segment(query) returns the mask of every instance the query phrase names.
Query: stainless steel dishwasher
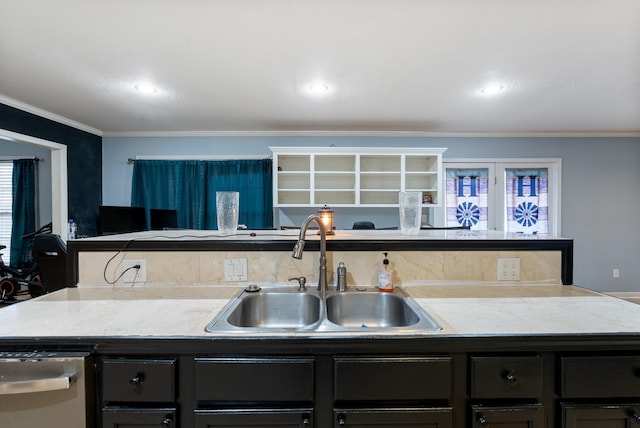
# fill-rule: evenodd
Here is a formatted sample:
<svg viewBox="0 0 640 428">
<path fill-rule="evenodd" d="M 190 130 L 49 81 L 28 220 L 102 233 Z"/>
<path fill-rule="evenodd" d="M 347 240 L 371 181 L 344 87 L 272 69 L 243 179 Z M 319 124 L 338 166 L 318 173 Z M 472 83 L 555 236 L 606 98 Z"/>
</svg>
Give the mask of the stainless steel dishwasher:
<svg viewBox="0 0 640 428">
<path fill-rule="evenodd" d="M 51 428 L 55 427 L 76 428 L 89 428 L 94 426 L 93 399 L 93 369 L 92 360 L 88 353 L 54 352 L 0 352 L 0 428 Z"/>
</svg>

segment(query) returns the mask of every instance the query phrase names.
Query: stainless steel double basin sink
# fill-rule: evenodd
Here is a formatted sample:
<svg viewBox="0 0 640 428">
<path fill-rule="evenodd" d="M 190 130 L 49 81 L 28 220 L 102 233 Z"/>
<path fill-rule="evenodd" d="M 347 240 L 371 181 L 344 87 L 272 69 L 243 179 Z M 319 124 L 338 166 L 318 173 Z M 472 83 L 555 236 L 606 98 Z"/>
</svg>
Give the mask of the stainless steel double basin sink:
<svg viewBox="0 0 640 428">
<path fill-rule="evenodd" d="M 266 287 L 256 291 L 244 290 L 234 297 L 206 327 L 207 332 L 241 333 L 310 332 L 328 333 L 351 332 L 373 333 L 382 331 L 414 333 L 439 330 L 443 327 L 401 289 L 397 288 L 392 292 L 379 292 L 375 287 L 351 289 L 343 292 L 328 291 L 323 294 L 313 288 L 302 292 L 293 287 Z"/>
</svg>

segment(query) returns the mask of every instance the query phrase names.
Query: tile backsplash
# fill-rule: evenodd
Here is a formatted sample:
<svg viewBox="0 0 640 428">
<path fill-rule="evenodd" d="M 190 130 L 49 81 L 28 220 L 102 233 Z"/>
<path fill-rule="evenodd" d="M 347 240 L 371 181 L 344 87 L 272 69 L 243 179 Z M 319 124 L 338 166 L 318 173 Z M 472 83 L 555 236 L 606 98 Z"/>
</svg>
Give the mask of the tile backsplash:
<svg viewBox="0 0 640 428">
<path fill-rule="evenodd" d="M 122 259 L 144 259 L 146 263 L 146 284 L 168 284 L 180 286 L 246 284 L 224 281 L 224 259 L 247 259 L 247 283 L 289 283 L 288 278 L 306 276 L 309 285 L 316 285 L 318 277 L 319 260 L 317 251 L 307 251 L 301 260 L 292 259 L 290 251 L 243 251 L 229 252 L 207 251 L 196 252 L 186 251 L 128 251 L 119 254 L 109 262 L 115 252 L 79 252 L 79 285 L 106 285 L 103 273 L 109 281 L 114 281 L 123 270 Z M 428 281 L 462 281 L 497 282 L 497 258 L 520 258 L 520 281 L 561 284 L 561 251 L 396 251 L 388 253 L 394 273 L 394 284 L 399 285 Z M 368 285 L 375 284 L 377 270 L 382 266 L 383 254 L 378 251 L 328 251 L 327 256 L 328 280 L 333 284 L 336 268 L 341 260 L 347 267 L 349 285 Z M 124 283 L 120 279 L 116 284 Z"/>
</svg>

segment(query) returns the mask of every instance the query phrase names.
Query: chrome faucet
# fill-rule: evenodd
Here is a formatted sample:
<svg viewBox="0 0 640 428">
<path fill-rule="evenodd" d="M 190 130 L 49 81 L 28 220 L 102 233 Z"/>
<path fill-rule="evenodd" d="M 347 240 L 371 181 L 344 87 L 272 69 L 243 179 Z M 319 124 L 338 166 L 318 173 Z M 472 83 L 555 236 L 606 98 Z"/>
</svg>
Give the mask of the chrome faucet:
<svg viewBox="0 0 640 428">
<path fill-rule="evenodd" d="M 320 232 L 320 249 L 318 291 L 323 292 L 328 290 L 326 264 L 326 232 L 320 218 L 316 215 L 310 215 L 303 223 L 300 230 L 299 238 L 293 249 L 292 257 L 296 259 L 302 259 L 305 242 L 306 232 L 311 221 L 315 221 L 318 225 Z"/>
</svg>

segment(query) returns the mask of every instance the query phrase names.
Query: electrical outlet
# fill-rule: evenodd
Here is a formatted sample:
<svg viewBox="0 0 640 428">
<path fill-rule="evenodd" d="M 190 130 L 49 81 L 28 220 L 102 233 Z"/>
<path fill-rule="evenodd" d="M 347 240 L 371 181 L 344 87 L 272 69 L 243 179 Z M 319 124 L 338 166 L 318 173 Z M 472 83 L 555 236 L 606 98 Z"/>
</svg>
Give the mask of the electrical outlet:
<svg viewBox="0 0 640 428">
<path fill-rule="evenodd" d="M 224 277 L 225 281 L 247 281 L 247 261 L 246 257 L 241 259 L 224 259 Z"/>
<path fill-rule="evenodd" d="M 612 274 L 614 279 L 615 277 L 616 279 L 620 277 L 620 270 L 618 268 L 614 268 Z"/>
<path fill-rule="evenodd" d="M 520 258 L 498 258 L 498 280 L 503 281 L 520 281 Z"/>
<path fill-rule="evenodd" d="M 123 282 L 128 283 L 142 283 L 146 282 L 146 261 L 143 259 L 125 259 L 122 264 L 123 270 L 127 270 L 123 276 Z M 133 268 L 128 270 L 126 269 L 140 264 L 140 268 L 138 269 Z"/>
</svg>

